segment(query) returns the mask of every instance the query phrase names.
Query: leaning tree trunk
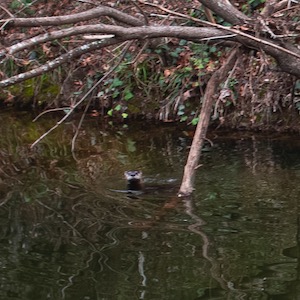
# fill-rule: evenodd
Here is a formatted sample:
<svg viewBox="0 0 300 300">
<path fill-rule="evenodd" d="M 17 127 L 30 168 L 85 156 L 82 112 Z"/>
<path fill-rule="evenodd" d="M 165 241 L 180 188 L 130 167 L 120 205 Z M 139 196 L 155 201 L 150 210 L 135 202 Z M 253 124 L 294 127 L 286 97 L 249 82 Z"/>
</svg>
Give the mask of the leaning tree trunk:
<svg viewBox="0 0 300 300">
<path fill-rule="evenodd" d="M 233 49 L 231 53 L 227 59 L 219 69 L 213 74 L 208 83 L 206 89 L 204 96 L 203 103 L 199 117 L 199 121 L 197 126 L 186 164 L 184 170 L 183 178 L 180 189 L 178 195 L 182 197 L 188 196 L 192 193 L 194 189 L 194 185 L 195 173 L 198 166 L 203 143 L 205 139 L 207 130 L 208 127 L 215 95 L 217 89 L 220 84 L 225 78 L 230 70 L 234 67 L 235 63 L 239 56 L 240 51 L 238 47 L 237 49 Z"/>
</svg>

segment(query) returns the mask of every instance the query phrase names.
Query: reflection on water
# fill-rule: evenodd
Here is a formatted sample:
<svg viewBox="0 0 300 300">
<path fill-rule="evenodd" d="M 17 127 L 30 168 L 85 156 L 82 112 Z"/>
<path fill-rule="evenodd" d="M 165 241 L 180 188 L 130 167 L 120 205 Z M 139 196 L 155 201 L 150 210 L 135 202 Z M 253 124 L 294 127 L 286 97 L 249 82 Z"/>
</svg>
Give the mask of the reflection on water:
<svg viewBox="0 0 300 300">
<path fill-rule="evenodd" d="M 75 161 L 69 150 L 69 144 L 77 122 L 71 122 L 50 136 L 34 151 L 28 150 L 28 145 L 50 126 L 51 120 L 33 125 L 29 119 L 0 115 L 2 122 L 0 148 L 0 188 L 1 282 L 0 299 L 48 299 L 273 299 L 295 299 L 298 294 L 299 223 L 298 208 L 300 165 L 299 145 L 291 138 L 244 136 L 238 138 L 214 137 L 214 146 L 203 153 L 202 160 L 203 165 L 197 173 L 196 192 L 191 199 L 178 199 L 176 195 L 190 140 L 176 128 L 151 129 L 140 126 L 139 131 L 130 131 L 108 134 L 93 124 L 88 124 L 80 136 Z M 133 199 L 122 193 L 115 193 L 112 189 L 122 190 L 126 187 L 122 175 L 125 169 L 143 169 L 146 184 L 156 187 Z"/>
</svg>

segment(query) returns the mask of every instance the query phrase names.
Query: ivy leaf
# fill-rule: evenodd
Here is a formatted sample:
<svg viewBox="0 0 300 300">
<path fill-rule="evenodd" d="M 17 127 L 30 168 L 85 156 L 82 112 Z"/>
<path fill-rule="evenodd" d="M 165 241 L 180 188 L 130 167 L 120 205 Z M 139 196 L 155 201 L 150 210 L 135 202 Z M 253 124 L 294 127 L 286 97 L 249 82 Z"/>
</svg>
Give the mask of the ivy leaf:
<svg viewBox="0 0 300 300">
<path fill-rule="evenodd" d="M 114 110 L 119 111 L 120 111 L 122 107 L 119 103 L 114 109 Z"/>
<path fill-rule="evenodd" d="M 197 117 L 195 118 L 191 121 L 192 125 L 197 125 L 199 121 L 199 118 Z"/>
<path fill-rule="evenodd" d="M 124 99 L 127 101 L 131 99 L 132 97 L 133 99 L 133 95 L 130 91 L 126 91 L 125 94 Z"/>
<path fill-rule="evenodd" d="M 118 78 L 115 78 L 112 83 L 112 87 L 118 87 L 123 85 L 123 81 Z"/>
<path fill-rule="evenodd" d="M 180 120 L 182 122 L 186 121 L 188 117 L 185 115 L 186 116 L 182 116 Z"/>
</svg>

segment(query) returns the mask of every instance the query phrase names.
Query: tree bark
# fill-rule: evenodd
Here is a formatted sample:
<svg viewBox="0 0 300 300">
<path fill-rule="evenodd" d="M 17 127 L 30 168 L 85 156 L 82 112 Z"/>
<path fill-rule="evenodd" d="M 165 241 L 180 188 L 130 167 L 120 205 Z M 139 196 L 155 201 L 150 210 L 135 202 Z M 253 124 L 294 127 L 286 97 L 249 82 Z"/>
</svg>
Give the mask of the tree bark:
<svg viewBox="0 0 300 300">
<path fill-rule="evenodd" d="M 201 3 L 215 13 L 220 16 L 226 21 L 234 25 L 240 25 L 244 24 L 247 20 L 250 20 L 250 18 L 237 9 L 227 0 L 219 0 L 215 1 L 207 0 L 197 0 Z"/>
<path fill-rule="evenodd" d="M 182 197 L 186 197 L 193 193 L 194 187 L 195 172 L 198 166 L 202 148 L 206 135 L 207 130 L 209 123 L 215 94 L 218 87 L 228 74 L 228 73 L 233 67 L 240 54 L 240 50 L 238 48 L 233 50 L 227 59 L 223 64 L 222 67 L 215 72 L 210 79 L 207 85 L 205 93 L 203 99 L 203 103 L 199 117 L 199 122 L 198 122 L 193 140 L 185 167 L 182 181 L 178 196 Z"/>
<path fill-rule="evenodd" d="M 218 29 L 206 27 L 199 28 L 195 27 L 169 26 L 146 26 L 126 28 L 126 27 L 111 25 L 98 24 L 96 25 L 90 25 L 78 26 L 59 30 L 44 34 L 39 35 L 23 41 L 6 48 L 0 52 L 0 58 L 4 57 L 7 54 L 13 54 L 36 45 L 57 39 L 84 34 L 111 34 L 124 40 L 156 38 L 163 37 L 170 37 L 199 40 L 204 38 L 215 37 L 226 35 L 224 31 Z"/>
<path fill-rule="evenodd" d="M 106 6 L 101 6 L 82 12 L 74 14 L 61 16 L 44 17 L 30 18 L 12 18 L 8 19 L 0 20 L 1 22 L 10 26 L 17 27 L 28 27 L 51 26 L 56 26 L 69 24 L 73 24 L 101 17 L 102 16 L 110 17 L 117 21 L 121 22 L 121 23 L 133 26 L 141 26 L 145 25 L 143 21 L 113 8 Z"/>
</svg>

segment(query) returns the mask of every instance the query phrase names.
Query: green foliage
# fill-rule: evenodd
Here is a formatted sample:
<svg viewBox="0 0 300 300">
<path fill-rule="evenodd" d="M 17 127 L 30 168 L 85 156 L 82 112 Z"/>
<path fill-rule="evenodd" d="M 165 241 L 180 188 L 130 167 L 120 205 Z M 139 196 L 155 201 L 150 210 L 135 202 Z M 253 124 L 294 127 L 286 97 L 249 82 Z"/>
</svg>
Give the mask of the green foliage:
<svg viewBox="0 0 300 300">
<path fill-rule="evenodd" d="M 248 0 L 248 5 L 250 5 L 252 9 L 254 9 L 264 3 L 265 3 L 265 0 Z"/>
<path fill-rule="evenodd" d="M 120 64 L 112 78 L 107 79 L 104 85 L 105 89 L 98 93 L 98 97 L 104 97 L 112 99 L 112 105 L 107 112 L 108 116 L 113 117 L 119 116 L 123 119 L 127 118 L 135 114 L 147 114 L 161 109 L 162 103 L 167 102 L 167 107 L 173 107 L 174 117 L 182 122 L 188 122 L 196 126 L 198 119 L 195 115 L 195 111 L 199 108 L 199 99 L 193 104 L 192 90 L 200 88 L 201 82 L 201 77 L 214 69 L 219 60 L 221 53 L 216 45 L 198 44 L 184 40 L 180 40 L 178 45 L 165 44 L 154 50 L 141 55 L 138 59 L 134 66 L 130 63 L 132 58 L 128 56 L 127 60 Z M 161 65 L 163 60 L 166 65 Z M 184 100 L 180 100 L 183 96 Z"/>
<path fill-rule="evenodd" d="M 265 2 L 265 0 L 248 0 L 244 5 L 243 4 L 241 8 L 243 12 L 243 13 L 247 14 L 251 14 L 254 10 L 261 9 L 262 9 L 263 5 Z"/>
<path fill-rule="evenodd" d="M 199 118 L 197 117 L 195 118 L 193 118 L 191 122 L 192 125 L 197 125 L 199 121 Z"/>
<path fill-rule="evenodd" d="M 125 88 L 124 93 L 124 98 L 127 102 L 128 101 L 133 98 L 133 94 L 129 89 Z"/>
<path fill-rule="evenodd" d="M 25 106 L 33 103 L 37 106 L 40 106 L 48 102 L 53 101 L 53 97 L 54 98 L 59 95 L 60 91 L 60 84 L 55 84 L 49 74 L 44 74 L 44 75 L 36 78 L 32 78 L 27 80 L 21 84 L 19 84 L 9 87 L 8 89 L 11 94 L 18 98 L 18 97 L 22 98 L 22 102 L 21 106 Z"/>
<path fill-rule="evenodd" d="M 127 100 L 130 100 L 133 96 L 133 94 L 130 87 L 132 78 L 132 73 L 128 68 L 125 63 L 122 63 L 117 69 L 113 78 L 108 79 L 104 84 L 106 88 L 102 94 L 112 98 L 113 99 L 118 99 L 121 97 Z"/>
<path fill-rule="evenodd" d="M 35 13 L 35 11 L 31 9 L 31 5 L 36 1 L 28 0 L 13 0 L 10 5 L 10 9 L 13 11 L 17 11 L 21 9 L 23 10 L 25 14 L 30 15 L 34 15 Z"/>
</svg>

